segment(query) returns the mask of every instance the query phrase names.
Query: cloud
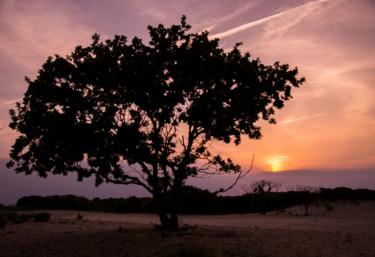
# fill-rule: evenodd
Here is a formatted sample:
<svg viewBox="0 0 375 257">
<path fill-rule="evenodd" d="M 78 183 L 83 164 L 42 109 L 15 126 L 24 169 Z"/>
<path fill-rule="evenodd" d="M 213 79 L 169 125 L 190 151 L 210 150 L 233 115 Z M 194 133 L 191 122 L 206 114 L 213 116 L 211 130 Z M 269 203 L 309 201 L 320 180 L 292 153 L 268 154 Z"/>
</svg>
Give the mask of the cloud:
<svg viewBox="0 0 375 257">
<path fill-rule="evenodd" d="M 9 105 L 13 105 L 18 102 L 21 102 L 22 100 L 22 98 L 16 98 L 18 99 L 9 100 L 2 102 L 0 102 L 0 106 Z"/>
<path fill-rule="evenodd" d="M 48 56 L 57 53 L 62 55 L 70 53 L 74 46 L 84 41 L 90 40 L 90 37 L 93 33 L 93 28 L 83 24 L 84 14 L 75 6 L 73 2 L 49 1 L 11 1 L 7 0 L 3 4 L 0 21 L 3 29 L 3 43 L 0 49 L 0 54 L 10 62 L 33 70 L 36 62 L 45 60 Z"/>
<path fill-rule="evenodd" d="M 240 6 L 235 10 L 229 14 L 218 18 L 209 19 L 209 27 L 205 28 L 204 30 L 210 31 L 216 27 L 219 23 L 221 23 L 229 21 L 246 12 L 253 8 L 253 7 L 257 5 L 257 3 L 253 2 L 249 2 L 245 4 Z"/>
<path fill-rule="evenodd" d="M 178 20 L 183 14 L 187 16 L 188 23 L 192 25 L 194 30 L 203 31 L 207 30 L 210 31 L 219 25 L 225 23 L 230 23 L 240 15 L 245 13 L 258 4 L 256 1 L 241 1 L 234 3 L 233 1 L 223 0 L 213 0 L 201 1 L 197 0 L 185 1 L 169 1 L 166 6 L 165 1 L 157 0 L 146 0 L 142 1 L 130 0 L 131 5 L 134 6 L 138 15 L 156 20 L 153 22 L 160 22 L 167 26 L 170 23 L 175 24 Z"/>
<path fill-rule="evenodd" d="M 151 25 L 155 25 L 152 23 L 162 23 L 167 26 L 171 23 L 175 24 L 182 15 L 186 15 L 188 19 L 188 23 L 190 24 L 192 20 L 197 19 L 197 17 L 202 16 L 206 18 L 206 13 L 208 8 L 214 6 L 213 1 L 201 1 L 197 0 L 185 1 L 168 1 L 168 3 L 163 0 L 145 0 L 141 1 L 137 0 L 129 0 L 128 2 L 134 7 L 134 11 L 136 12 L 138 16 L 143 17 L 148 20 L 152 20 Z M 124 5 L 128 5 L 128 3 L 124 3 Z"/>
<path fill-rule="evenodd" d="M 250 1 L 210 0 L 174 1 L 148 0 L 142 1 L 130 0 L 124 1 L 116 0 L 111 4 L 97 4 L 97 2 L 83 1 L 0 0 L 0 26 L 2 37 L 0 48 L 0 128 L 9 123 L 8 111 L 26 89 L 27 83 L 23 82 L 24 74 L 33 78 L 42 63 L 50 55 L 57 53 L 62 55 L 70 53 L 76 45 L 89 43 L 92 33 L 99 32 L 104 36 L 119 33 L 147 36 L 146 25 L 162 23 L 167 26 L 178 23 L 181 14 L 186 14 L 195 31 L 209 27 L 226 39 L 220 41 L 223 48 L 233 46 L 235 42 L 242 41 L 241 50 L 249 52 L 262 60 L 266 65 L 277 61 L 289 63 L 291 67 L 298 66 L 301 76 L 307 77 L 307 82 L 299 89 L 293 90 L 293 99 L 287 103 L 285 108 L 275 115 L 280 122 L 276 126 L 262 125 L 264 138 L 259 141 L 244 140 L 238 148 L 220 145 L 217 149 L 236 158 L 245 164 L 249 164 L 249 156 L 256 155 L 256 164 L 270 155 L 283 154 L 289 156 L 289 160 L 306 167 L 310 165 L 317 167 L 343 167 L 349 165 L 353 160 L 374 166 L 374 154 L 375 98 L 373 83 L 375 53 L 373 45 L 375 38 L 375 6 L 368 0 L 351 1 L 347 0 L 315 0 L 293 1 Z M 11 134 L 0 137 L 0 156 L 8 156 Z M 13 133 L 10 129 L 4 128 L 1 133 Z M 119 11 L 114 16 L 113 8 Z M 294 4 L 300 6 L 285 8 Z M 250 22 L 249 17 L 257 20 Z"/>
<path fill-rule="evenodd" d="M 326 114 L 324 113 L 319 113 L 314 115 L 302 117 L 286 120 L 282 122 L 278 123 L 279 124 L 284 124 L 293 122 L 298 121 L 309 119 L 317 117 L 324 115 Z"/>
<path fill-rule="evenodd" d="M 316 7 L 323 2 L 329 1 L 327 0 L 319 0 L 317 1 L 311 2 L 298 7 L 293 8 L 273 15 L 254 21 L 244 24 L 223 32 L 211 36 L 211 38 L 223 38 L 231 36 L 234 34 L 262 24 L 275 19 L 280 18 L 284 16 L 289 16 L 291 15 L 295 17 L 297 16 L 302 17 L 307 15 L 313 11 L 314 11 Z M 293 23 L 297 23 L 301 18 L 298 19 L 293 21 Z M 291 27 L 292 24 L 287 25 Z"/>
</svg>

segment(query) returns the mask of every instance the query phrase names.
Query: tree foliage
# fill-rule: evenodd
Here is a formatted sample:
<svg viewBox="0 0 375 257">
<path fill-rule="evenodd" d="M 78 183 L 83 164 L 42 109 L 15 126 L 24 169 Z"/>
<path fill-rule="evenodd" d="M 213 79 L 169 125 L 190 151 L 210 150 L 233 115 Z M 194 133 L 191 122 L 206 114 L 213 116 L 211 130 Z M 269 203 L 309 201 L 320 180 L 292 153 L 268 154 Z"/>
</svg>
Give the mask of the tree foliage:
<svg viewBox="0 0 375 257">
<path fill-rule="evenodd" d="M 184 181 L 190 176 L 195 176 L 201 172 L 240 173 L 242 168 L 228 159 L 210 152 L 209 146 L 212 141 L 240 144 L 242 134 L 252 139 L 261 139 L 261 128 L 255 124 L 260 118 L 275 124 L 274 109 L 281 109 L 291 97 L 291 88 L 300 86 L 305 79 L 297 77 L 298 70 L 277 62 L 271 66 L 263 65 L 259 59 L 250 59 L 250 53 L 241 54 L 238 43 L 229 53 L 220 48 L 218 39 L 210 40 L 207 32 L 188 33 L 190 26 L 183 15 L 180 25 L 148 27 L 151 40 L 146 44 L 139 38 L 135 37 L 129 42 L 125 36 L 117 36 L 103 42 L 96 33 L 93 37 L 92 44 L 86 47 L 78 46 L 73 53 L 65 57 L 57 56 L 47 58 L 35 80 L 27 79 L 28 87 L 22 103 L 17 103 L 16 109 L 9 111 L 12 119 L 10 127 L 20 133 L 12 148 L 8 167 L 15 166 L 16 171 L 28 174 L 36 172 L 43 178 L 49 173 L 65 175 L 69 172 L 77 172 L 78 180 L 95 175 L 97 185 L 106 182 L 118 184 L 136 184 L 142 186 L 154 196 L 158 203 L 162 223 L 168 223 L 167 215 L 162 214 L 165 204 L 176 204 L 177 196 Z M 173 226 L 177 226 L 177 214 L 172 213 Z M 171 203 L 165 203 L 167 193 L 171 196 Z M 200 161 L 204 162 L 203 167 L 196 164 Z M 125 166 L 135 167 L 128 170 Z"/>
</svg>

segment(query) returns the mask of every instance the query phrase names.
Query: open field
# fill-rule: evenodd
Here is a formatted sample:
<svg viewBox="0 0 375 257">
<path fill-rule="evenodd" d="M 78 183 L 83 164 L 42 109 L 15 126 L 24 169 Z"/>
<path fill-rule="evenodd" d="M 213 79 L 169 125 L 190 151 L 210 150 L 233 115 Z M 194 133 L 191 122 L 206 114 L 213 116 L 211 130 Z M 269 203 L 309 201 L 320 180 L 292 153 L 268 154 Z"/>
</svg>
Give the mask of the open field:
<svg viewBox="0 0 375 257">
<path fill-rule="evenodd" d="M 260 257 L 271 256 L 375 256 L 375 200 L 364 202 L 330 203 L 321 203 L 317 206 L 310 207 L 310 216 L 303 216 L 304 211 L 303 207 L 294 207 L 278 213 L 272 213 L 265 215 L 253 214 L 209 215 L 181 215 L 180 220 L 182 227 L 179 231 L 171 232 L 160 231 L 153 226 L 158 223 L 157 215 L 147 214 L 121 214 L 75 211 L 48 211 L 52 216 L 50 222 L 46 223 L 29 222 L 20 224 L 8 224 L 0 230 L 0 256 L 177 256 L 177 251 L 188 252 L 192 249 L 199 252 L 205 251 L 215 256 L 256 256 Z"/>
</svg>

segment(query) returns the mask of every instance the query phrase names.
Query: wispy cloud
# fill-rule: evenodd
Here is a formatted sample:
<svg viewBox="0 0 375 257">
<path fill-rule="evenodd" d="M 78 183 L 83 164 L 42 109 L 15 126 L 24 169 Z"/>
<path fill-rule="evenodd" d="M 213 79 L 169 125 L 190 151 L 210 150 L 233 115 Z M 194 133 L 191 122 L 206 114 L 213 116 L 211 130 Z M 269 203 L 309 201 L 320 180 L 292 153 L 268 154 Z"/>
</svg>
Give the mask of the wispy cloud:
<svg viewBox="0 0 375 257">
<path fill-rule="evenodd" d="M 234 34 L 247 29 L 257 26 L 280 17 L 294 13 L 299 13 L 299 15 L 303 14 L 306 15 L 314 10 L 320 3 L 328 1 L 329 0 L 320 0 L 312 2 L 290 9 L 273 15 L 254 21 L 250 22 L 220 33 L 211 36 L 211 38 L 223 38 L 228 37 Z"/>
<path fill-rule="evenodd" d="M 94 31 L 91 27 L 81 23 L 83 12 L 77 11 L 75 5 L 56 1 L 4 1 L 4 7 L 7 11 L 2 13 L 0 17 L 0 21 L 6 29 L 6 33 L 2 35 L 5 42 L 0 48 L 0 53 L 11 62 L 30 69 L 35 69 L 35 63 L 43 61 L 50 55 L 57 53 L 62 54 L 68 54 L 77 43 L 84 42 L 89 40 Z"/>
<path fill-rule="evenodd" d="M 303 120 L 309 119 L 325 115 L 325 113 L 319 113 L 314 115 L 302 117 L 286 120 L 282 122 L 278 123 L 280 124 L 284 124 L 293 122 Z"/>
<path fill-rule="evenodd" d="M 238 7 L 235 11 L 231 12 L 229 15 L 223 16 L 219 18 L 215 18 L 211 20 L 210 21 L 209 23 L 214 25 L 210 25 L 206 28 L 204 30 L 210 31 L 215 28 L 218 24 L 225 22 L 226 22 L 235 18 L 243 13 L 247 12 L 248 11 L 256 5 L 256 3 L 252 2 L 250 2 L 246 4 Z"/>
<path fill-rule="evenodd" d="M 2 102 L 0 102 L 0 106 L 9 105 L 16 104 L 14 103 L 21 102 L 22 100 L 22 98 L 18 98 L 16 99 L 10 100 Z"/>
</svg>

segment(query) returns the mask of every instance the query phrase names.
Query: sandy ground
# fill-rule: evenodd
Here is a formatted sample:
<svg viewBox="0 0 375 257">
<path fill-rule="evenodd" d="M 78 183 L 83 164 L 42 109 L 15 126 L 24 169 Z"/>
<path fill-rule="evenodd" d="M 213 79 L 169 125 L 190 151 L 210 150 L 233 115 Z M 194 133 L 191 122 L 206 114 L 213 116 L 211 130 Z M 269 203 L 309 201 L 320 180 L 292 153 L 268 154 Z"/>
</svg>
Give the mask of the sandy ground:
<svg viewBox="0 0 375 257">
<path fill-rule="evenodd" d="M 157 216 L 148 214 L 117 214 L 79 211 L 48 211 L 52 216 L 50 222 L 46 223 L 29 222 L 22 224 L 7 224 L 5 228 L 0 229 L 0 256 L 170 256 L 183 247 L 199 249 L 207 249 L 216 256 L 254 256 L 258 257 L 273 256 L 375 256 L 375 201 L 328 204 L 334 209 L 329 212 L 325 203 L 310 207 L 310 216 L 303 216 L 304 210 L 301 206 L 288 209 L 283 212 L 276 212 L 265 215 L 251 214 L 216 215 L 180 215 L 180 223 L 183 227 L 179 231 L 171 232 L 164 232 L 154 228 L 154 225 L 159 223 Z M 83 216 L 81 220 L 76 219 L 78 215 Z"/>
</svg>

